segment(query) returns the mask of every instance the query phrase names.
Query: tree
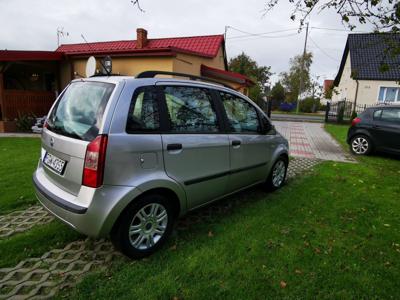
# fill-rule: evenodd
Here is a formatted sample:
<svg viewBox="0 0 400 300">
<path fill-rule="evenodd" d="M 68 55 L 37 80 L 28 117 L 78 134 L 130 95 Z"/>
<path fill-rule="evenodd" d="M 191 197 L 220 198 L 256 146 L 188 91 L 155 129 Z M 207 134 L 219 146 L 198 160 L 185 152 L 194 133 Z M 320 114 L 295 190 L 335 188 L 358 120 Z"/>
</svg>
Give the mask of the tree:
<svg viewBox="0 0 400 300">
<path fill-rule="evenodd" d="M 290 18 L 294 21 L 298 19 L 300 23 L 300 26 L 303 26 L 307 17 L 314 11 L 333 10 L 339 14 L 343 23 L 350 29 L 352 30 L 357 27 L 357 25 L 369 23 L 373 25 L 375 31 L 385 31 L 400 32 L 400 2 L 397 0 L 287 0 L 293 7 Z M 276 0 L 267 0 L 265 3 L 265 14 L 270 11 L 282 1 Z"/>
<path fill-rule="evenodd" d="M 269 66 L 259 66 L 256 62 L 243 52 L 235 57 L 230 59 L 229 64 L 229 70 L 235 72 L 239 73 L 248 77 L 253 80 L 257 84 L 249 89 L 249 97 L 258 103 L 261 103 L 264 92 L 264 85 L 268 82 L 271 75 L 270 68 Z"/>
<path fill-rule="evenodd" d="M 273 87 L 271 90 L 270 95 L 271 101 L 272 99 L 273 106 L 277 107 L 281 103 L 285 101 L 285 90 L 282 84 L 281 84 L 279 80 Z"/>
<path fill-rule="evenodd" d="M 310 51 L 304 55 L 298 55 L 290 59 L 290 68 L 288 72 L 281 73 L 282 82 L 287 91 L 290 95 L 289 102 L 295 102 L 299 96 L 300 92 L 303 93 L 309 91 L 311 87 L 310 70 L 313 55 Z M 302 76 L 303 82 L 302 91 L 300 91 L 300 79 Z"/>
</svg>

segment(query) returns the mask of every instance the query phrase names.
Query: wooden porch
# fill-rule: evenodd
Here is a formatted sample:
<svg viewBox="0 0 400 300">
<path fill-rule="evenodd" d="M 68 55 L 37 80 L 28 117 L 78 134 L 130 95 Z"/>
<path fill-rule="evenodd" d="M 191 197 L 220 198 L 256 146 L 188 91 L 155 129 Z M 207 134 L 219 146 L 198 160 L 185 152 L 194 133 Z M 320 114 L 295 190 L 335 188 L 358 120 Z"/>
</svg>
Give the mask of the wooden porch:
<svg viewBox="0 0 400 300">
<path fill-rule="evenodd" d="M 38 117 L 46 115 L 56 98 L 55 92 L 41 91 L 19 90 L 8 90 L 4 88 L 3 74 L 0 72 L 0 132 L 12 132 L 16 130 L 15 120 L 24 115 L 34 115 Z"/>
</svg>

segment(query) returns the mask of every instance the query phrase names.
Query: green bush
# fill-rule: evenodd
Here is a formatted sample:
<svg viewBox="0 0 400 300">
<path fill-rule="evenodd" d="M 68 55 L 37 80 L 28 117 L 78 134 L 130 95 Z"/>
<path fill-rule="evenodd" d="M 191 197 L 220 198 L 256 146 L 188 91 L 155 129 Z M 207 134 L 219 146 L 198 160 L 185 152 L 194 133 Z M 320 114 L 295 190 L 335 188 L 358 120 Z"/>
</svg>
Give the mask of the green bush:
<svg viewBox="0 0 400 300">
<path fill-rule="evenodd" d="M 33 114 L 18 114 L 18 118 L 16 120 L 16 126 L 18 130 L 18 131 L 25 132 L 31 132 L 31 127 L 35 124 L 36 120 L 36 116 Z"/>
<path fill-rule="evenodd" d="M 341 106 L 340 104 L 337 116 L 337 122 L 339 123 L 343 123 L 344 117 L 345 108 L 342 104 Z"/>
<path fill-rule="evenodd" d="M 310 113 L 316 112 L 319 109 L 320 105 L 320 100 L 317 98 L 308 97 L 306 98 L 300 102 L 300 106 L 299 108 L 301 112 Z"/>
</svg>

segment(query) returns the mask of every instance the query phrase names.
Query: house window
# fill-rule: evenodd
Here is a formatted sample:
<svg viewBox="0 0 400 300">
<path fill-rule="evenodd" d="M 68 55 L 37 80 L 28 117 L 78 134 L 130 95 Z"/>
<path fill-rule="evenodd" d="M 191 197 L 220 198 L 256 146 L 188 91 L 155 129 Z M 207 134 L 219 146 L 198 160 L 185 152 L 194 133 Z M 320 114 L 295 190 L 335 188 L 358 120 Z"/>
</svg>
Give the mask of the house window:
<svg viewBox="0 0 400 300">
<path fill-rule="evenodd" d="M 392 87 L 380 87 L 378 99 L 379 102 L 400 102 L 400 88 Z"/>
</svg>

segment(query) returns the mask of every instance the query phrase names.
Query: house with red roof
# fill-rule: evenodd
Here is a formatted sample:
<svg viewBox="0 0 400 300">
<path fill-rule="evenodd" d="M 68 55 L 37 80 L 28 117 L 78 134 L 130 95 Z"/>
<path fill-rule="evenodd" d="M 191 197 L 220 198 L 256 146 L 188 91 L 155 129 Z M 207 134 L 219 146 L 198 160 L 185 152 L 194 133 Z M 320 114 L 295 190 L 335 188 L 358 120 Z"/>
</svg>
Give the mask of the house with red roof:
<svg viewBox="0 0 400 300">
<path fill-rule="evenodd" d="M 60 45 L 55 51 L 22 51 L 0 50 L 0 132 L 15 130 L 15 121 L 19 116 L 33 113 L 38 116 L 45 115 L 58 95 L 68 84 L 73 79 L 86 77 L 86 62 L 90 56 L 95 56 L 97 63 L 97 71 L 101 72 L 102 67 L 99 62 L 107 56 L 112 58 L 112 74 L 134 76 L 144 71 L 152 70 L 184 73 L 207 77 L 222 82 L 243 93 L 248 94 L 248 87 L 255 85 L 250 78 L 237 73 L 228 71 L 224 35 L 195 36 L 168 38 L 149 38 L 146 29 L 137 28 L 135 40 L 111 41 Z"/>
</svg>

